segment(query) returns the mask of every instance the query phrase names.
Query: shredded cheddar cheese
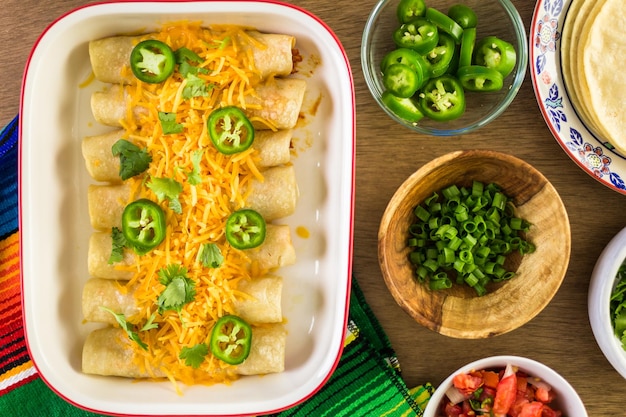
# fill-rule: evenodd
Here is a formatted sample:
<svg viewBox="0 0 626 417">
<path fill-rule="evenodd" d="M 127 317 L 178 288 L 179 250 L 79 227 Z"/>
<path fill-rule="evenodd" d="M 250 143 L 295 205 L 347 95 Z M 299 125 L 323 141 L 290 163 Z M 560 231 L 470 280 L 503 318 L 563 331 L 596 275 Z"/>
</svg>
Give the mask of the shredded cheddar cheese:
<svg viewBox="0 0 626 417">
<path fill-rule="evenodd" d="M 209 355 L 198 369 L 186 365 L 179 357 L 182 348 L 207 342 L 213 325 L 219 317 L 233 312 L 233 301 L 246 295 L 237 290 L 238 282 L 253 278 L 256 272 L 244 252 L 234 249 L 225 243 L 224 231 L 226 219 L 234 210 L 243 207 L 246 197 L 241 190 L 253 179 L 263 180 L 263 175 L 256 166 L 257 152 L 253 148 L 231 156 L 222 155 L 213 147 L 207 133 L 206 121 L 210 111 L 221 106 L 234 105 L 245 108 L 245 96 L 254 95 L 254 88 L 261 78 L 254 65 L 249 46 L 264 48 L 263 44 L 246 34 L 245 28 L 233 26 L 206 28 L 192 22 L 176 22 L 149 36 L 165 42 L 175 50 L 186 46 L 205 60 L 200 66 L 208 70 L 197 75 L 212 86 L 205 97 L 182 98 L 188 80 L 176 72 L 162 84 L 146 84 L 139 82 L 127 87 L 128 111 L 122 123 L 128 138 L 137 144 L 146 147 L 153 159 L 146 176 L 129 178 L 133 199 L 145 197 L 158 202 L 157 196 L 146 186 L 147 178 L 171 178 L 182 184 L 183 190 L 179 197 L 182 213 L 178 214 L 167 208 L 167 201 L 160 202 L 167 215 L 167 237 L 159 247 L 142 256 L 137 256 L 134 275 L 127 285 L 134 288 L 136 302 L 141 312 L 138 322 L 146 322 L 158 307 L 155 302 L 164 288 L 156 276 L 159 270 L 171 264 L 179 264 L 186 268 L 190 279 L 195 282 L 196 297 L 179 312 L 166 310 L 154 320 L 159 328 L 141 332 L 140 337 L 148 346 L 147 352 L 133 343 L 140 369 L 160 371 L 173 383 L 196 384 L 228 383 L 237 377 L 233 368 Z M 220 268 L 207 268 L 195 261 L 202 243 L 216 243 L 225 259 Z M 158 112 L 176 113 L 176 122 L 183 125 L 183 132 L 163 135 Z M 187 175 L 193 168 L 192 154 L 199 150 L 203 151 L 201 162 L 202 182 L 194 186 L 187 181 Z M 147 110 L 136 115 L 135 108 L 142 108 Z M 258 119 L 270 126 L 269 121 Z"/>
</svg>

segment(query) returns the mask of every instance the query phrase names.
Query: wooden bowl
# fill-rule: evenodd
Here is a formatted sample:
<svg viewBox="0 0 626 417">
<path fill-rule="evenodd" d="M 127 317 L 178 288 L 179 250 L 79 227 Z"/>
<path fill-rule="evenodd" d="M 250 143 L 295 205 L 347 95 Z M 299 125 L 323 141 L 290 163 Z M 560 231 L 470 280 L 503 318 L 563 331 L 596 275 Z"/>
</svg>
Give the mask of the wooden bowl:
<svg viewBox="0 0 626 417">
<path fill-rule="evenodd" d="M 425 327 L 451 337 L 473 339 L 491 337 L 511 331 L 528 322 L 547 305 L 560 287 L 568 266 L 571 246 L 570 227 L 567 212 L 556 190 L 542 174 L 525 162 L 513 156 L 492 151 L 471 150 L 449 153 L 426 164 L 408 178 L 393 195 L 382 217 L 378 238 L 379 242 L 378 253 L 380 266 L 386 285 L 401 308 Z M 407 245 L 409 227 L 415 220 L 413 209 L 433 193 L 453 184 L 470 187 L 473 180 L 498 184 L 516 207 L 516 215 L 533 224 L 526 236 L 536 247 L 536 251 L 513 260 L 508 266 L 517 272 L 513 278 L 491 287 L 486 295 L 478 296 L 472 288 L 462 285 L 453 285 L 451 289 L 434 291 L 416 280 L 414 269 L 409 260 L 410 250 Z"/>
</svg>

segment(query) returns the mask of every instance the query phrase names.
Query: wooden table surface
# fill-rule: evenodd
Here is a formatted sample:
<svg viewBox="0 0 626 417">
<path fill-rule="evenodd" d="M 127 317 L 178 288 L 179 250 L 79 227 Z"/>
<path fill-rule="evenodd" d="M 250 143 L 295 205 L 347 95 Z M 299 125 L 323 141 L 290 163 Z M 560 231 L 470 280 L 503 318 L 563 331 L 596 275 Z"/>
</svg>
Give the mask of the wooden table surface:
<svg viewBox="0 0 626 417">
<path fill-rule="evenodd" d="M 463 364 L 485 356 L 505 354 L 526 356 L 544 363 L 553 368 L 569 381 L 579 393 L 591 416 L 625 416 L 626 382 L 610 365 L 595 342 L 587 315 L 587 294 L 592 269 L 603 248 L 626 223 L 624 212 L 626 197 L 602 185 L 580 169 L 564 152 L 554 139 L 541 116 L 528 74 L 518 95 L 507 111 L 491 124 L 474 134 L 446 139 L 418 135 L 396 125 L 377 105 L 367 89 L 361 69 L 360 50 L 362 29 L 375 0 L 352 1 L 304 0 L 294 2 L 322 18 L 340 39 L 350 60 L 355 84 L 357 112 L 356 191 L 353 273 L 366 294 L 367 300 L 380 321 L 398 355 L 406 383 L 411 386 L 429 381 L 437 385 L 450 373 Z M 427 161 L 451 151 L 470 148 L 495 150 L 513 154 L 538 168 L 558 190 L 569 214 L 572 234 L 571 260 L 562 286 L 550 304 L 529 323 L 509 333 L 489 339 L 463 340 L 442 336 L 417 324 L 398 307 L 385 286 L 377 262 L 377 233 L 380 220 L 387 203 L 398 186 L 413 172 Z M 30 51 L 41 32 L 58 17 L 74 8 L 89 3 L 82 0 L 3 0 L 0 16 L 0 126 L 8 123 L 18 112 L 21 78 Z M 525 24 L 528 33 L 535 3 L 529 0 L 513 0 Z"/>
</svg>

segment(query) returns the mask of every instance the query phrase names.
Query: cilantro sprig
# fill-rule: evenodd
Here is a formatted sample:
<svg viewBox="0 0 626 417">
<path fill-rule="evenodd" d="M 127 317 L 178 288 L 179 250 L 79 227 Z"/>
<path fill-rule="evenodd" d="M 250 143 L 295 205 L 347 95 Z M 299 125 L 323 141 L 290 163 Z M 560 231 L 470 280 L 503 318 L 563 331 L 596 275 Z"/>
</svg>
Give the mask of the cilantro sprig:
<svg viewBox="0 0 626 417">
<path fill-rule="evenodd" d="M 137 343 L 142 349 L 147 350 L 148 347 L 147 344 L 142 341 L 139 335 L 139 332 L 147 331 L 148 330 L 158 328 L 158 324 L 153 322 L 156 317 L 156 311 L 151 315 L 148 320 L 141 328 L 137 329 L 137 327 L 128 322 L 124 314 L 115 312 L 109 308 L 102 306 L 100 308 L 105 311 L 113 315 L 119 325 L 127 334 L 129 339 Z"/>
<path fill-rule="evenodd" d="M 191 160 L 193 168 L 191 171 L 186 172 L 187 178 L 188 183 L 192 185 L 198 185 L 202 183 L 201 168 L 200 163 L 201 163 L 204 152 L 202 149 L 197 149 L 199 150 L 194 151 L 191 156 Z"/>
<path fill-rule="evenodd" d="M 211 268 L 217 268 L 221 266 L 224 260 L 224 258 L 219 247 L 214 243 L 207 243 L 201 245 L 196 258 L 196 261 L 202 264 L 203 266 Z"/>
<path fill-rule="evenodd" d="M 171 264 L 158 271 L 159 282 L 166 287 L 157 299 L 158 310 L 160 314 L 167 310 L 173 310 L 179 313 L 184 305 L 194 300 L 196 292 L 195 289 L 195 282 L 187 276 L 187 269 L 181 265 L 175 264 Z"/>
<path fill-rule="evenodd" d="M 110 256 L 108 262 L 108 264 L 118 263 L 123 261 L 124 257 L 124 249 L 127 245 L 126 239 L 121 230 L 117 227 L 113 227 L 111 232 L 112 242 L 112 248 Z"/>
<path fill-rule="evenodd" d="M 160 178 L 152 177 L 150 181 L 146 184 L 157 196 L 159 203 L 165 200 L 169 200 L 169 208 L 177 214 L 182 214 L 182 207 L 179 198 L 179 196 L 183 189 L 182 184 L 171 178 Z"/>
<path fill-rule="evenodd" d="M 182 123 L 176 123 L 176 113 L 168 112 L 158 112 L 158 116 L 161 126 L 164 135 L 174 134 L 178 133 L 182 133 L 184 128 Z"/>
<path fill-rule="evenodd" d="M 208 346 L 204 343 L 194 345 L 193 347 L 183 347 L 179 355 L 179 359 L 184 359 L 187 366 L 190 366 L 195 369 L 199 368 L 199 367 L 209 352 Z"/>
<path fill-rule="evenodd" d="M 146 149 L 143 149 L 125 139 L 119 139 L 112 147 L 112 152 L 113 156 L 119 156 L 120 160 L 120 167 L 119 174 L 122 180 L 126 180 L 147 170 L 153 159 Z"/>
</svg>

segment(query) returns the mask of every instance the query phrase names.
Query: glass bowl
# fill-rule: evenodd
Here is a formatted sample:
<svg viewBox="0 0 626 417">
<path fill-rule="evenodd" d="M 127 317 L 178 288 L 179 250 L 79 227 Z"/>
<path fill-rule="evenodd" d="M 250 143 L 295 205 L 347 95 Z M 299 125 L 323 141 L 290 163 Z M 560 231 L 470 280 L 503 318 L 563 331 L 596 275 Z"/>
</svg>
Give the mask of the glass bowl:
<svg viewBox="0 0 626 417">
<path fill-rule="evenodd" d="M 528 47 L 525 28 L 519 13 L 509 0 L 426 0 L 426 5 L 446 14 L 451 6 L 459 3 L 467 5 L 475 11 L 478 20 L 476 41 L 492 35 L 511 43 L 515 47 L 517 55 L 516 65 L 513 70 L 504 80 L 504 88 L 495 92 L 466 92 L 466 109 L 464 115 L 454 120 L 445 122 L 429 120 L 425 117 L 417 123 L 412 123 L 397 116 L 383 103 L 381 97 L 385 89 L 380 68 L 383 57 L 389 52 L 396 48 L 392 36 L 395 29 L 400 26 L 396 11 L 400 0 L 381 0 L 373 8 L 364 27 L 361 48 L 361 63 L 367 85 L 373 97 L 380 106 L 391 118 L 407 128 L 419 133 L 436 136 L 454 136 L 468 133 L 488 124 L 504 112 L 518 93 L 525 76 L 528 59 Z"/>
</svg>

